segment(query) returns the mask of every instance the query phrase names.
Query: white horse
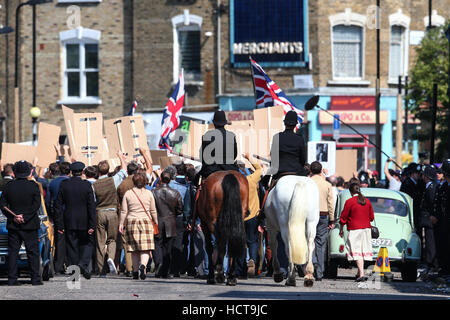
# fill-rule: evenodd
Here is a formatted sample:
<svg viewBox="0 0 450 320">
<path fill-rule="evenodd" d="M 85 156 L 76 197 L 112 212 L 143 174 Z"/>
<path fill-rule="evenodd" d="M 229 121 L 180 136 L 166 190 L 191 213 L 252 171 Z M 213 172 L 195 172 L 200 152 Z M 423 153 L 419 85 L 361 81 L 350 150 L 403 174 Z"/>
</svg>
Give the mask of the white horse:
<svg viewBox="0 0 450 320">
<path fill-rule="evenodd" d="M 319 191 L 315 182 L 311 178 L 300 176 L 283 176 L 277 183 L 275 187 L 268 195 L 264 208 L 269 236 L 269 244 L 272 250 L 274 277 L 275 282 L 279 282 L 283 281 L 283 274 L 280 270 L 280 266 L 277 256 L 277 236 L 280 231 L 286 250 L 286 254 L 289 260 L 288 277 L 285 285 L 296 286 L 295 276 L 296 277 L 294 264 L 301 265 L 307 264 L 305 269 L 304 285 L 308 287 L 313 286 L 314 282 L 312 256 L 315 247 L 314 242 L 316 234 L 316 228 L 320 217 L 319 198 Z"/>
</svg>

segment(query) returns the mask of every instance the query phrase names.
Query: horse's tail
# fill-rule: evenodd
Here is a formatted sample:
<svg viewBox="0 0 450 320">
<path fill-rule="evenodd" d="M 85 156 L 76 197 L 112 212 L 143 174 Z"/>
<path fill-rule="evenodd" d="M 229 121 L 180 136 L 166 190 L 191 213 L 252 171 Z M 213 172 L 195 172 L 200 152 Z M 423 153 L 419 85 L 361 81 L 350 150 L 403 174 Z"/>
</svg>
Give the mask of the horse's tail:
<svg viewBox="0 0 450 320">
<path fill-rule="evenodd" d="M 216 228 L 217 241 L 219 246 L 228 244 L 228 255 L 232 258 L 239 258 L 243 255 L 245 247 L 245 232 L 242 209 L 242 204 L 240 194 L 240 186 L 237 178 L 232 174 L 227 174 L 222 181 L 223 197 L 222 207 L 218 218 Z"/>
<path fill-rule="evenodd" d="M 307 214 L 306 209 L 306 205 L 309 200 L 308 195 L 307 186 L 305 181 L 298 181 L 295 186 L 293 195 L 291 199 L 289 214 L 289 222 L 288 226 L 289 230 L 289 249 L 290 261 L 295 264 L 305 264 L 307 261 L 307 257 L 308 249 L 305 232 L 306 218 Z"/>
</svg>

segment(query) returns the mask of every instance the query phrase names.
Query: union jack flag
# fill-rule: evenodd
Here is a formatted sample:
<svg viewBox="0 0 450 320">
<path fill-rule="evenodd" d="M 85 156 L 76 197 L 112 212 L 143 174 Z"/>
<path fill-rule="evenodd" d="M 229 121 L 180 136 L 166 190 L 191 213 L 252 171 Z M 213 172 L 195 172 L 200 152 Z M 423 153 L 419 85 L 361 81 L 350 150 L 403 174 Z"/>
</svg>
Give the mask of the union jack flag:
<svg viewBox="0 0 450 320">
<path fill-rule="evenodd" d="M 184 83 L 183 68 L 178 82 L 170 98 L 165 107 L 161 123 L 162 127 L 162 131 L 161 138 L 159 144 L 159 149 L 167 149 L 170 151 L 172 151 L 168 143 L 169 134 L 174 131 L 178 128 L 180 121 L 179 117 L 180 117 L 184 103 L 184 98 L 185 94 L 184 87 Z"/>
<path fill-rule="evenodd" d="M 134 116 L 135 111 L 137 107 L 137 101 L 136 99 L 133 103 L 129 112 L 127 115 L 128 116 Z"/>
<path fill-rule="evenodd" d="M 297 113 L 299 124 L 303 123 L 304 117 L 304 112 L 296 107 L 292 101 L 290 101 L 286 95 L 275 82 L 270 79 L 259 64 L 250 57 L 254 85 L 255 93 L 256 104 L 257 108 L 271 107 L 273 106 L 282 105 L 284 110 L 284 114 L 291 110 L 295 111 Z"/>
</svg>

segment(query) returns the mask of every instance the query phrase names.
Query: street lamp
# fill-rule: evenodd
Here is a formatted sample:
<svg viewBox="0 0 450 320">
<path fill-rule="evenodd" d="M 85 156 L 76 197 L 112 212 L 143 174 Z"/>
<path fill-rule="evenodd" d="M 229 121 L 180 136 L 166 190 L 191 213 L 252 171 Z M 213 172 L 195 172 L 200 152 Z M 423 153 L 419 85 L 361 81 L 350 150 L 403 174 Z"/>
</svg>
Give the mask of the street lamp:
<svg viewBox="0 0 450 320">
<path fill-rule="evenodd" d="M 18 74 L 18 68 L 19 34 L 19 18 L 20 8 L 26 5 L 30 5 L 33 6 L 33 105 L 36 106 L 35 95 L 35 56 L 36 48 L 35 35 L 36 27 L 35 6 L 38 5 L 52 2 L 54 0 L 30 0 L 19 4 L 16 8 L 16 23 L 15 30 L 16 28 L 15 43 L 15 87 L 14 91 L 15 97 L 14 109 L 15 119 L 15 133 L 14 135 L 16 144 L 19 140 L 19 107 Z"/>
<path fill-rule="evenodd" d="M 37 120 L 39 117 L 41 113 L 40 109 L 37 107 L 35 106 L 30 109 L 30 115 L 32 119 L 32 123 L 33 125 L 32 129 L 33 135 L 33 145 L 35 145 L 37 134 Z"/>
</svg>

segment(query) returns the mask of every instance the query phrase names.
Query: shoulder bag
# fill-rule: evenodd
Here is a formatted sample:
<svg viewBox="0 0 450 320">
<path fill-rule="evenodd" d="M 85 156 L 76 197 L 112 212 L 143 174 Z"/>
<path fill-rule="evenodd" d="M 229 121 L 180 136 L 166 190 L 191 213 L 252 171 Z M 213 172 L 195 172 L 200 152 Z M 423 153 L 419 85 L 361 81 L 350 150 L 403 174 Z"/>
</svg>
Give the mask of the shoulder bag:
<svg viewBox="0 0 450 320">
<path fill-rule="evenodd" d="M 143 203 L 139 197 L 133 189 L 131 189 L 136 196 L 144 210 L 147 215 L 151 221 L 153 225 L 153 229 L 154 233 L 155 236 L 159 234 L 159 230 L 158 226 L 155 222 L 151 216 L 147 211 Z"/>
<path fill-rule="evenodd" d="M 375 226 L 371 226 L 371 235 L 372 239 L 378 239 L 379 237 L 379 230 L 376 226 L 375 218 L 373 219 Z"/>
</svg>

